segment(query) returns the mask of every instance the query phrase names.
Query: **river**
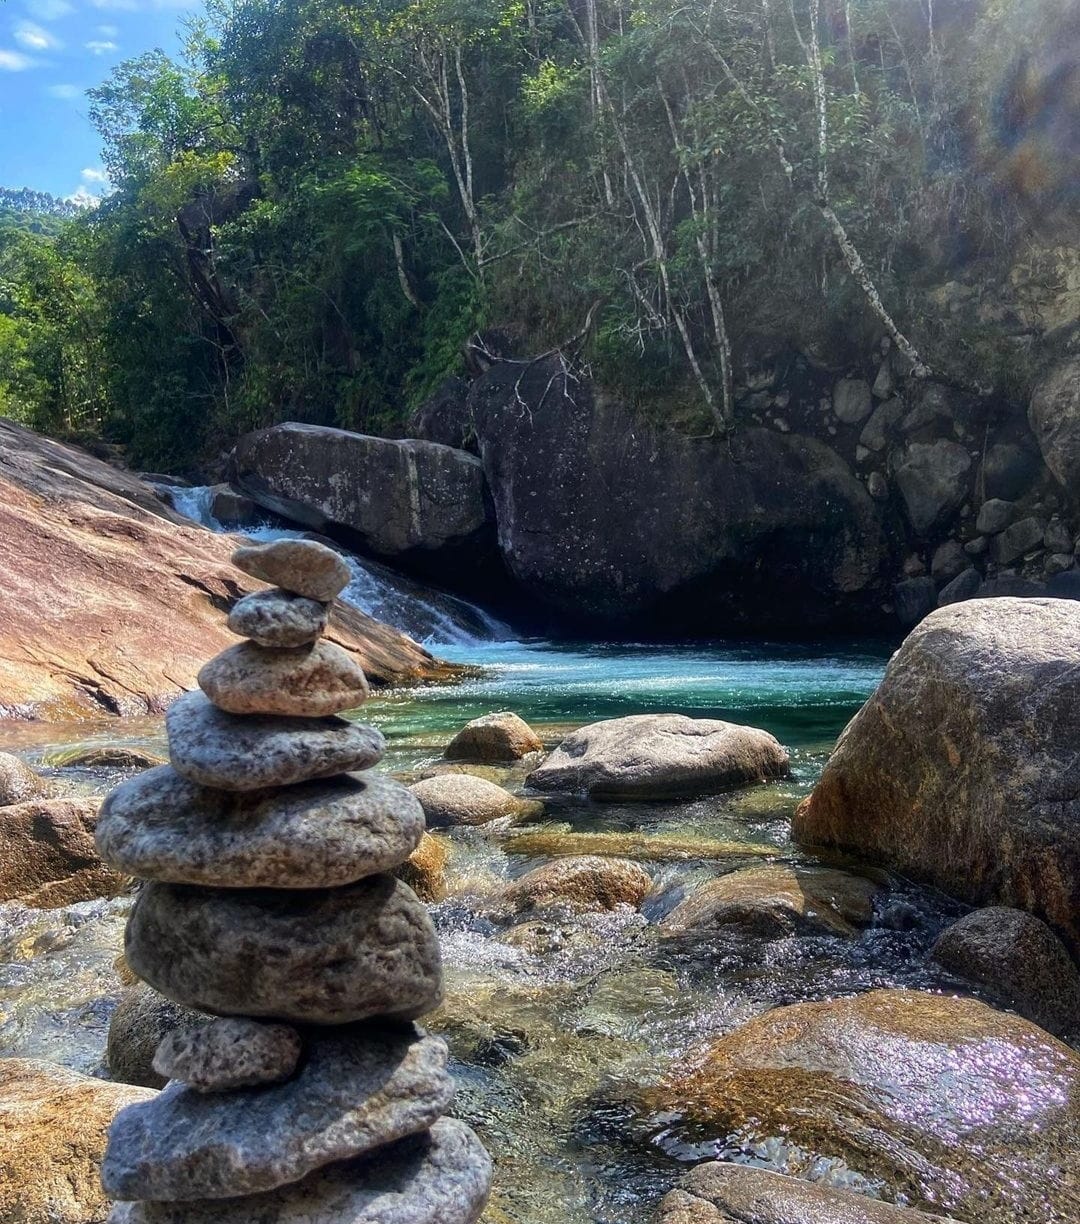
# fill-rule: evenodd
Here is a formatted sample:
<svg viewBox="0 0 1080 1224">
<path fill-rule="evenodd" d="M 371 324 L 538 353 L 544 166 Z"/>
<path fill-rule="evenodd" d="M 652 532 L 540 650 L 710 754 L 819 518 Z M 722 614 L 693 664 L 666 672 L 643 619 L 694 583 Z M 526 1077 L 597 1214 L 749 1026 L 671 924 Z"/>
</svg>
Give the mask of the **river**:
<svg viewBox="0 0 1080 1224">
<path fill-rule="evenodd" d="M 837 735 L 880 678 L 888 650 L 874 643 L 834 647 L 729 644 L 669 646 L 525 641 L 478 609 L 431 594 L 427 641 L 440 655 L 482 668 L 480 675 L 454 686 L 380 693 L 359 713 L 386 733 L 390 748 L 381 767 L 409 779 L 436 765 L 447 740 L 464 722 L 485 712 L 513 708 L 553 746 L 568 729 L 596 719 L 643 711 L 672 711 L 749 723 L 772 731 L 793 753 L 793 774 L 781 782 L 683 803 L 599 805 L 580 800 L 551 801 L 537 826 L 453 830 L 447 899 L 433 906 L 446 960 L 447 1001 L 431 1025 L 448 1038 L 459 1083 L 456 1111 L 476 1126 L 498 1163 L 498 1181 L 486 1224 L 645 1224 L 685 1163 L 721 1149 L 727 1157 L 787 1171 L 806 1171 L 808 1155 L 776 1144 L 762 1149 L 733 1137 L 690 1146 L 640 1106 L 641 1091 L 695 1044 L 775 1005 L 898 984 L 932 988 L 947 981 L 924 957 L 929 944 L 956 907 L 929 892 L 893 879 L 878 904 L 873 924 L 856 938 L 711 936 L 706 942 L 658 940 L 655 923 L 696 884 L 718 873 L 764 861 L 808 861 L 790 839 L 790 814 L 812 786 Z M 0 905 L 0 1055 L 43 1057 L 100 1075 L 108 1020 L 122 989 L 115 971 L 127 901 L 95 901 L 48 913 Z M 649 869 L 655 885 L 642 911 L 560 919 L 523 940 L 510 938 L 491 903 L 501 884 L 554 855 L 575 850 L 583 832 L 612 853 L 630 853 Z M 0 726 L 0 749 L 18 751 L 70 791 L 102 792 L 126 774 L 49 766 L 58 747 L 124 743 L 164 752 L 160 719 L 86 726 Z M 391 608 L 386 574 L 360 563 L 350 597 L 367 607 Z M 847 1169 L 816 1164 L 813 1175 L 840 1185 L 857 1181 Z M 523 770 L 499 771 L 503 785 L 520 790 Z M 417 629 L 416 608 L 392 617 Z"/>
</svg>

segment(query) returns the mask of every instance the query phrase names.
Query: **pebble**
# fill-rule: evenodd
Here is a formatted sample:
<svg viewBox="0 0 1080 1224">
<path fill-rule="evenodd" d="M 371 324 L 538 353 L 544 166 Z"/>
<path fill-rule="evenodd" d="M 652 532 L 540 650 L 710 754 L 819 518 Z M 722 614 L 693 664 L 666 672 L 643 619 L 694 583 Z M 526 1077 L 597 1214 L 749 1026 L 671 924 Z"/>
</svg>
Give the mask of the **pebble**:
<svg viewBox="0 0 1080 1224">
<path fill-rule="evenodd" d="M 104 801 L 94 833 L 103 860 L 123 873 L 150 880 L 224 887 L 295 888 L 335 887 L 399 866 L 417 848 L 425 830 L 425 817 L 420 803 L 402 784 L 379 774 L 350 774 L 295 785 L 277 792 L 232 792 L 202 787 L 165 765 L 140 775 L 114 789 Z"/>
<path fill-rule="evenodd" d="M 326 717 L 357 708 L 368 698 L 369 689 L 363 670 L 347 652 L 333 643 L 321 641 L 312 645 L 296 648 L 276 649 L 245 642 L 229 648 L 205 664 L 198 674 L 198 682 L 204 693 L 220 709 L 236 715 L 274 715 L 304 717 Z"/>
<path fill-rule="evenodd" d="M 280 648 L 298 647 L 316 641 L 326 630 L 328 622 L 328 609 L 325 603 L 289 593 L 279 588 L 250 593 L 236 603 L 229 614 L 227 625 L 232 632 L 267 647 Z"/>
<path fill-rule="evenodd" d="M 220 1092 L 280 1082 L 288 1078 L 296 1069 L 302 1049 L 300 1034 L 288 1025 L 269 1025 L 245 1018 L 217 1019 L 208 1024 L 175 1031 L 164 1037 L 153 1058 L 153 1069 L 167 1080 L 177 1080 L 202 1093 Z"/>
<path fill-rule="evenodd" d="M 199 690 L 182 695 L 169 709 L 166 719 L 171 764 L 178 773 L 204 786 L 240 791 L 289 785 L 349 771 L 369 769 L 382 758 L 386 742 L 375 728 L 338 718 L 314 719 L 273 716 L 238 717 L 218 709 Z"/>
<path fill-rule="evenodd" d="M 280 539 L 267 543 L 241 546 L 232 554 L 232 563 L 243 572 L 290 592 L 320 602 L 331 602 L 352 580 L 352 573 L 344 559 L 335 551 L 314 541 L 299 539 Z"/>
<path fill-rule="evenodd" d="M 296 1181 L 329 1162 L 345 1160 L 432 1126 L 453 1098 L 453 1083 L 446 1070 L 446 1044 L 409 1025 L 396 1030 L 342 1030 L 310 1036 L 303 1067 L 285 1083 L 221 1094 L 204 1094 L 174 1080 L 156 1098 L 121 1111 L 114 1123 L 102 1169 L 102 1185 L 113 1200 L 167 1200 L 171 1202 L 238 1197 L 267 1191 Z"/>
<path fill-rule="evenodd" d="M 132 911 L 125 934 L 125 956 L 135 974 L 174 1001 L 212 1014 L 266 1017 L 297 1023 L 342 1024 L 378 1016 L 408 1020 L 434 1009 L 442 998 L 439 942 L 426 908 L 409 887 L 389 875 L 376 875 L 342 888 L 322 890 L 223 890 L 151 882 L 142 889 Z"/>
</svg>

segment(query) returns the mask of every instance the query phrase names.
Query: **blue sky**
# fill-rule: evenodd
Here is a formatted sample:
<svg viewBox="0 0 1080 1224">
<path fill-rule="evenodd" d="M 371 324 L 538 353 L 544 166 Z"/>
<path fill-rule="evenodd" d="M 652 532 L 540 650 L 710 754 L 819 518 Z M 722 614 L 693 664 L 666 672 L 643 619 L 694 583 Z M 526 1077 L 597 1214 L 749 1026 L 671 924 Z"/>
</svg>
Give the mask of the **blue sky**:
<svg viewBox="0 0 1080 1224">
<path fill-rule="evenodd" d="M 63 197 L 98 195 L 109 188 L 101 171 L 100 142 L 88 119 L 85 90 L 101 82 L 116 64 L 157 46 L 174 53 L 179 45 L 176 32 L 184 15 L 196 9 L 191 0 L 0 0 L 0 187 L 29 187 Z"/>
</svg>

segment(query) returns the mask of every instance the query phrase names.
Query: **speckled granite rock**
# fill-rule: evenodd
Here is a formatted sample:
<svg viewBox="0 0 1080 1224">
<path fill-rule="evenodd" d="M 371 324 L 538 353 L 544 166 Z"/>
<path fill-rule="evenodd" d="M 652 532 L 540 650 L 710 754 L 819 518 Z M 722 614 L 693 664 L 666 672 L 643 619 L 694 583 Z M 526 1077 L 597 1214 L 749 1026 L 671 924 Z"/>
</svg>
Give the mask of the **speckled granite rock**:
<svg viewBox="0 0 1080 1224">
<path fill-rule="evenodd" d="M 276 588 L 251 593 L 239 600 L 231 610 L 227 622 L 228 628 L 239 636 L 247 638 L 262 646 L 274 648 L 300 647 L 316 640 L 326 631 L 328 623 L 328 609 L 326 604 Z"/>
<path fill-rule="evenodd" d="M 48 790 L 46 783 L 20 758 L 10 753 L 0 752 L 0 806 L 18 803 L 45 795 Z"/>
<path fill-rule="evenodd" d="M 327 602 L 335 598 L 350 582 L 352 575 L 348 565 L 338 553 L 314 541 L 293 539 L 281 539 L 267 543 L 242 546 L 233 553 L 232 562 L 243 572 L 290 592 L 321 602 Z"/>
<path fill-rule="evenodd" d="M 536 868 L 505 886 L 499 898 L 500 903 L 517 912 L 521 912 L 564 904 L 576 909 L 593 910 L 611 910 L 620 905 L 639 906 L 651 889 L 652 880 L 648 872 L 638 864 L 625 859 L 596 855 L 560 857 Z"/>
<path fill-rule="evenodd" d="M 438 940 L 426 909 L 409 887 L 392 877 L 379 875 L 333 890 L 219 890 L 151 882 L 142 890 L 130 917 L 125 938 L 125 953 L 132 970 L 162 993 L 187 1006 L 217 1014 L 269 1017 L 303 1023 L 341 1024 L 377 1016 L 412 1019 L 436 1007 L 441 999 L 441 963 Z"/>
<path fill-rule="evenodd" d="M 201 692 L 191 692 L 176 700 L 166 717 L 171 763 L 178 773 L 204 786 L 241 791 L 283 786 L 353 770 L 368 769 L 380 760 L 386 745 L 382 735 L 374 728 L 337 718 L 313 719 L 266 716 L 246 717 L 228 714 L 216 708 Z"/>
<path fill-rule="evenodd" d="M 105 1062 L 112 1078 L 123 1083 L 158 1089 L 163 1087 L 168 1079 L 153 1068 L 154 1056 L 161 1042 L 172 1032 L 179 1030 L 189 1031 L 201 1024 L 210 1023 L 212 1018 L 200 1012 L 184 1007 L 165 997 L 145 983 L 135 979 L 124 992 L 109 1022 Z"/>
<path fill-rule="evenodd" d="M 295 1078 L 278 1085 L 215 1095 L 200 1093 L 174 1081 L 153 1100 L 122 1111 L 115 1120 L 102 1170 L 102 1182 L 108 1195 L 117 1200 L 163 1200 L 179 1202 L 254 1194 L 293 1182 L 328 1163 L 352 1157 L 432 1126 L 451 1102 L 454 1084 L 446 1072 L 446 1044 L 409 1025 L 396 1031 L 379 1028 L 366 1033 L 345 1029 L 311 1037 L 305 1063 Z"/>
<path fill-rule="evenodd" d="M 323 717 L 360 707 L 370 694 L 363 670 L 344 650 L 332 643 L 321 641 L 308 646 L 286 649 L 272 649 L 249 642 L 237 644 L 213 658 L 199 671 L 198 682 L 204 693 L 218 708 L 237 715 L 257 714 L 308 717 Z"/>
<path fill-rule="evenodd" d="M 302 1050 L 302 1041 L 298 1032 L 288 1025 L 266 1024 L 243 1018 L 224 1018 L 198 1027 L 174 1031 L 166 1036 L 158 1047 L 153 1060 L 153 1069 L 166 1080 L 178 1080 L 199 1092 L 219 1092 L 276 1083 L 288 1078 L 296 1069 Z"/>
<path fill-rule="evenodd" d="M 149 771 L 117 787 L 106 799 L 95 830 L 101 857 L 119 870 L 149 880 L 217 886 L 291 888 L 335 887 L 396 867 L 417 848 L 425 828 L 423 809 L 407 788 L 387 777 L 373 774 L 351 774 L 299 784 L 280 791 L 230 792 L 198 786 L 167 766 Z"/>
<path fill-rule="evenodd" d="M 529 725 L 514 712 L 498 712 L 472 720 L 456 734 L 447 746 L 444 755 L 449 760 L 465 760 L 483 762 L 501 762 L 517 760 L 543 749 L 543 743 Z"/>
<path fill-rule="evenodd" d="M 509 818 L 524 819 L 539 815 L 543 810 L 543 805 L 537 801 L 520 799 L 491 781 L 466 774 L 440 774 L 412 784 L 409 789 L 422 806 L 429 828 L 481 825 L 497 819 Z"/>
<path fill-rule="evenodd" d="M 108 1224 L 474 1224 L 483 1210 L 491 1178 L 491 1160 L 473 1132 L 457 1121 L 442 1118 L 427 1135 L 405 1139 L 373 1156 L 336 1164 L 313 1173 L 300 1182 L 269 1194 L 201 1204 L 153 1202 L 117 1205 Z"/>
</svg>

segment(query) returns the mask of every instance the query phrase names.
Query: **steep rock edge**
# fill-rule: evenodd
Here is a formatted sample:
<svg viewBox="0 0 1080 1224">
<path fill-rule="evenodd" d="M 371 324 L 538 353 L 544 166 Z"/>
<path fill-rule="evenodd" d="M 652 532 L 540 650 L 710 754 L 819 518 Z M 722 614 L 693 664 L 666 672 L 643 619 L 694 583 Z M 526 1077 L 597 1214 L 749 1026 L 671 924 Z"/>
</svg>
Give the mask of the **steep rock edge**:
<svg viewBox="0 0 1080 1224">
<path fill-rule="evenodd" d="M 224 626 L 222 613 L 235 599 L 263 585 L 238 573 L 228 562 L 237 540 L 198 529 L 160 503 L 150 486 L 74 447 L 52 442 L 10 422 L 0 420 L 0 571 L 4 587 L 4 614 L 0 627 L 0 717 L 57 721 L 105 715 L 133 715 L 160 711 L 182 691 L 195 687 L 197 673 L 208 652 L 222 650 L 238 640 Z M 352 608 L 336 609 L 328 639 L 354 652 L 368 677 L 379 685 L 447 678 L 454 671 L 404 635 Z"/>
</svg>

